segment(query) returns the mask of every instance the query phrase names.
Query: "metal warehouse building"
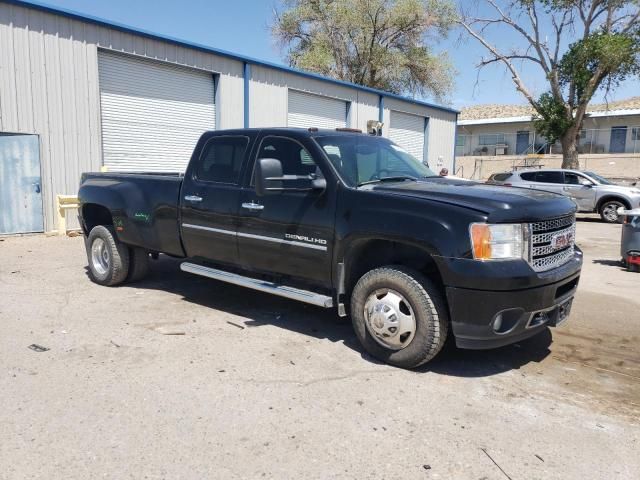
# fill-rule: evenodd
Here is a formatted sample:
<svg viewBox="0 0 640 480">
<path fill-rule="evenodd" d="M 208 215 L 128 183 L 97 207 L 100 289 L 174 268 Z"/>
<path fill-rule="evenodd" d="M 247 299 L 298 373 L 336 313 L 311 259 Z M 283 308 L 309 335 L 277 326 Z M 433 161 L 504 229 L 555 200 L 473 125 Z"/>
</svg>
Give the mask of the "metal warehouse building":
<svg viewBox="0 0 640 480">
<path fill-rule="evenodd" d="M 457 111 L 206 47 L 134 29 L 103 20 L 35 3 L 0 0 L 0 234 L 56 231 L 56 195 L 76 193 L 81 173 L 106 168 L 111 171 L 182 171 L 201 132 L 216 129 L 283 126 L 332 128 L 349 127 L 365 130 L 368 119 L 384 121 L 383 135 L 391 138 L 415 156 L 429 162 L 432 168 L 453 167 Z"/>
</svg>

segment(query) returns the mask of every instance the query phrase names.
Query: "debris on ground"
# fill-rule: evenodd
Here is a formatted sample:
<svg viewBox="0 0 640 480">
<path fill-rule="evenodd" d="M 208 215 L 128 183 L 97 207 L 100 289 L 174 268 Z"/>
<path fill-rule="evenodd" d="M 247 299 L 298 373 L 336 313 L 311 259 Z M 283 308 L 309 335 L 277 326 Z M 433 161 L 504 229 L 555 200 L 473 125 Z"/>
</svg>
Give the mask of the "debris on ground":
<svg viewBox="0 0 640 480">
<path fill-rule="evenodd" d="M 431 468 L 431 466 L 427 464 L 424 464 L 423 467 L 425 470 L 430 470 Z"/>
<path fill-rule="evenodd" d="M 36 352 L 44 352 L 50 350 L 49 348 L 36 344 L 32 344 L 28 346 L 28 348 Z"/>
<path fill-rule="evenodd" d="M 491 456 L 487 451 L 485 448 L 481 448 L 481 449 L 485 454 L 494 464 L 509 480 L 513 480 Z"/>
<path fill-rule="evenodd" d="M 245 329 L 245 326 L 243 326 L 239 324 L 229 321 L 227 321 L 227 323 L 236 327 L 240 329 Z"/>
<path fill-rule="evenodd" d="M 115 347 L 120 348 L 120 345 L 116 343 L 112 340 L 110 340 L 110 343 L 115 346 Z"/>
<path fill-rule="evenodd" d="M 163 335 L 185 335 L 185 331 L 177 329 L 173 327 L 167 326 L 158 326 L 160 327 L 155 327 L 153 330 Z"/>
<path fill-rule="evenodd" d="M 537 457 L 541 462 L 544 462 L 544 460 L 540 455 L 536 454 L 534 454 L 536 458 Z"/>
</svg>

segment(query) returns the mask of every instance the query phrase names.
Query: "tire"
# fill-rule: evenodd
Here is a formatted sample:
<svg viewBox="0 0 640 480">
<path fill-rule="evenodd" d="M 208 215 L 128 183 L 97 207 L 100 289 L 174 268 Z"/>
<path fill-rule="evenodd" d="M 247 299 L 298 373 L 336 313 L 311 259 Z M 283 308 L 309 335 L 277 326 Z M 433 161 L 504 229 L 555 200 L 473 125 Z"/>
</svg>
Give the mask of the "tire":
<svg viewBox="0 0 640 480">
<path fill-rule="evenodd" d="M 127 279 L 127 282 L 136 282 L 142 280 L 148 273 L 150 264 L 149 251 L 143 248 L 137 247 L 129 247 L 129 267 Z"/>
<path fill-rule="evenodd" d="M 622 207 L 626 208 L 625 204 L 618 200 L 608 200 L 601 205 L 599 209 L 599 213 L 603 221 L 607 223 L 620 223 L 620 218 L 617 213 L 618 208 Z"/>
<path fill-rule="evenodd" d="M 435 284 L 418 272 L 403 266 L 384 266 L 370 271 L 360 278 L 352 292 L 351 301 L 351 314 L 354 330 L 360 342 L 366 351 L 374 357 L 391 365 L 403 368 L 414 368 L 426 363 L 439 353 L 446 341 L 449 323 L 447 307 L 441 292 Z M 388 325 L 395 325 L 392 319 L 388 323 L 384 319 L 384 318 L 413 317 L 415 326 L 414 335 L 406 335 L 401 325 L 386 338 Z M 391 315 L 384 310 L 388 304 L 399 305 L 400 314 L 396 315 L 396 308 L 390 308 Z M 398 296 L 404 297 L 398 302 Z"/>
<path fill-rule="evenodd" d="M 99 225 L 93 228 L 89 234 L 86 243 L 86 248 L 89 266 L 89 274 L 92 281 L 98 284 L 106 286 L 114 286 L 122 283 L 126 280 L 129 268 L 129 248 L 118 240 L 112 227 Z"/>
</svg>

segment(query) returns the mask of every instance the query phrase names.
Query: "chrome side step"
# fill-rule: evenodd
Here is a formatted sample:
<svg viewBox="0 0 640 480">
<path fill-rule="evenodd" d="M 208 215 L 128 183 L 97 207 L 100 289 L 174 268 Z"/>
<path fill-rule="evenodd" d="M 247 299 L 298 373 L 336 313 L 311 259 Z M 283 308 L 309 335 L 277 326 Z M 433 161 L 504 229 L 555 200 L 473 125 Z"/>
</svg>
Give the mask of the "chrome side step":
<svg viewBox="0 0 640 480">
<path fill-rule="evenodd" d="M 190 273 L 241 286 L 269 293 L 283 297 L 326 308 L 330 308 L 334 305 L 331 297 L 312 292 L 277 284 L 263 280 L 242 276 L 240 275 L 187 262 L 185 262 L 180 265 L 181 270 Z"/>
</svg>

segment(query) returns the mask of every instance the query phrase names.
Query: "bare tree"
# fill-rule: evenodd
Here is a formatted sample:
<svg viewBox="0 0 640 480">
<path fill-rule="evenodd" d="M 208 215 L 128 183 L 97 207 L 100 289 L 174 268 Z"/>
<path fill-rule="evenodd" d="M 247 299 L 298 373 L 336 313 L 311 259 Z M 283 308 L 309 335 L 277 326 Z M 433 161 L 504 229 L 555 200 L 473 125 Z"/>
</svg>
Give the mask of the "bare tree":
<svg viewBox="0 0 640 480">
<path fill-rule="evenodd" d="M 589 102 L 598 89 L 602 88 L 608 91 L 630 76 L 640 72 L 640 0 L 519 0 L 513 1 L 481 0 L 480 5 L 490 12 L 486 15 L 471 13 L 469 8 L 462 7 L 458 22 L 467 34 L 479 42 L 489 54 L 478 63 L 478 69 L 493 64 L 502 64 L 511 75 L 516 88 L 533 107 L 536 129 L 551 142 L 560 141 L 563 151 L 563 168 L 579 168 L 578 141 Z M 536 97 L 526 82 L 522 70 L 526 64 L 540 69 L 548 83 L 548 91 Z M 520 42 L 515 45 L 506 45 L 498 41 L 506 29 L 515 33 Z"/>
</svg>

